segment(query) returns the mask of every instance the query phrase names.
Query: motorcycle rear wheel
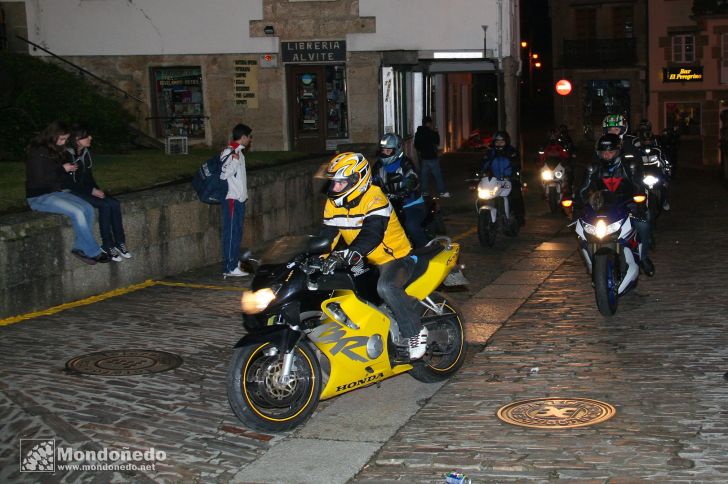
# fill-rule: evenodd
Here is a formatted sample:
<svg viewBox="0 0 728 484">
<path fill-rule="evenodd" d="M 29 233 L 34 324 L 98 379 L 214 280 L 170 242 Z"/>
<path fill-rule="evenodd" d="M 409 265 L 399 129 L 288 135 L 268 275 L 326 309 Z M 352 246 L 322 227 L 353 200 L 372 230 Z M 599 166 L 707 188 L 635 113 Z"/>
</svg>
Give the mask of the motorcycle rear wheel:
<svg viewBox="0 0 728 484">
<path fill-rule="evenodd" d="M 449 301 L 440 293 L 433 293 L 430 298 L 438 304 L 444 302 L 444 311 L 443 315 L 425 322 L 429 331 L 427 352 L 422 359 L 413 362 L 413 369 L 409 372 L 415 379 L 427 383 L 432 383 L 444 380 L 453 374 L 463 365 L 468 346 L 465 337 L 464 324 L 462 318 L 462 314 L 453 303 Z M 430 318 L 437 315 L 431 310 L 427 308 L 421 317 Z"/>
<path fill-rule="evenodd" d="M 478 239 L 481 245 L 485 247 L 492 247 L 495 243 L 497 232 L 497 225 L 492 223 L 491 219 L 490 210 L 485 210 L 487 211 L 480 212 L 478 216 Z"/>
<path fill-rule="evenodd" d="M 612 316 L 616 313 L 618 304 L 618 291 L 619 273 L 615 254 L 611 253 L 609 254 L 599 254 L 595 256 L 593 276 L 597 306 L 601 314 L 605 316 Z"/>
<path fill-rule="evenodd" d="M 285 384 L 280 384 L 278 379 L 283 363 L 283 354 L 267 355 L 266 351 L 272 348 L 270 343 L 264 342 L 236 348 L 233 355 L 228 375 L 228 397 L 231 408 L 242 423 L 251 428 L 268 432 L 279 432 L 292 429 L 305 422 L 312 414 L 318 405 L 321 389 L 321 371 L 319 362 L 314 352 L 306 342 L 299 343 L 294 350 L 294 360 L 291 371 L 291 380 Z"/>
</svg>

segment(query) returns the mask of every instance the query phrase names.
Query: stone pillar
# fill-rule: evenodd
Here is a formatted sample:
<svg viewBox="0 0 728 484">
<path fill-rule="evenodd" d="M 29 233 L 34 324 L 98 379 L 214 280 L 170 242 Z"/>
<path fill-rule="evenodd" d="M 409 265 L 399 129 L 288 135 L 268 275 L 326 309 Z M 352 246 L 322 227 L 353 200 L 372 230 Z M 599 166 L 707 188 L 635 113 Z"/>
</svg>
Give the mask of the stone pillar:
<svg viewBox="0 0 728 484">
<path fill-rule="evenodd" d="M 509 56 L 502 59 L 501 65 L 502 69 L 503 97 L 503 104 L 505 113 L 503 125 L 510 135 L 514 143 L 519 139 L 519 111 L 518 98 L 519 94 L 517 73 L 518 63 L 515 58 Z"/>
</svg>

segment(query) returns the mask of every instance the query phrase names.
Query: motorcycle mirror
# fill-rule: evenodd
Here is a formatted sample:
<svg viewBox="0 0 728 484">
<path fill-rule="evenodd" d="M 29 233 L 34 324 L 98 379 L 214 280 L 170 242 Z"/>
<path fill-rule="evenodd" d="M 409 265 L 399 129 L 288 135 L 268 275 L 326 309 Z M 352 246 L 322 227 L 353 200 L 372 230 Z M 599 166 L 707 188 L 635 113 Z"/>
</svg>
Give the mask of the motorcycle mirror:
<svg viewBox="0 0 728 484">
<path fill-rule="evenodd" d="M 316 255 L 324 254 L 330 251 L 333 240 L 328 237 L 320 236 L 312 236 L 308 242 L 308 247 L 307 251 L 309 254 Z"/>
</svg>

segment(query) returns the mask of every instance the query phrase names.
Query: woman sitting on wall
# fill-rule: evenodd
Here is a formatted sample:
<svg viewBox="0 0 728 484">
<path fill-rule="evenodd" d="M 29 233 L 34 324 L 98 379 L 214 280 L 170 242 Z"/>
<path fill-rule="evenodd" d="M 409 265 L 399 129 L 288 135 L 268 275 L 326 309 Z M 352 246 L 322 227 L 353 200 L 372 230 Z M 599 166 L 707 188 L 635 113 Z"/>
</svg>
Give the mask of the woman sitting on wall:
<svg viewBox="0 0 728 484">
<path fill-rule="evenodd" d="M 92 228 L 94 217 L 94 211 L 92 206 L 78 197 L 62 190 L 64 178 L 69 173 L 75 171 L 79 168 L 68 160 L 68 154 L 65 150 L 65 145 L 69 137 L 69 131 L 63 123 L 56 121 L 48 126 L 32 141 L 27 150 L 26 171 L 26 198 L 31 210 L 64 215 L 70 218 L 75 234 L 75 239 L 71 253 L 86 264 L 106 263 L 111 260 L 94 239 Z"/>
<path fill-rule="evenodd" d="M 77 170 L 68 172 L 64 185 L 74 194 L 99 210 L 99 225 L 102 242 L 102 249 L 116 262 L 122 262 L 122 257 L 128 259 L 132 257 L 125 244 L 125 235 L 123 227 L 120 202 L 100 189 L 94 178 L 92 168 L 93 162 L 89 148 L 92 142 L 92 136 L 88 129 L 77 125 L 71 128 L 70 138 L 67 144 L 67 149 Z"/>
</svg>

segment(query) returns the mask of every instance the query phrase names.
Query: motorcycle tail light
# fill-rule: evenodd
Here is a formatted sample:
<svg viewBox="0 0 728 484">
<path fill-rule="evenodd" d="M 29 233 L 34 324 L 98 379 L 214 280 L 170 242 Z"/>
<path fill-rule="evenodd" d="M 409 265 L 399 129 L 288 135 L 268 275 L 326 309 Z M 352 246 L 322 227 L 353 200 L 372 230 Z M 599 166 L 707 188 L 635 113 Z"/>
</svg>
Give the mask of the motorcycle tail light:
<svg viewBox="0 0 728 484">
<path fill-rule="evenodd" d="M 567 208 L 572 206 L 573 202 L 573 201 L 569 199 L 564 199 L 566 200 L 562 200 L 561 203 L 562 206 Z"/>
<path fill-rule="evenodd" d="M 645 202 L 646 198 L 646 196 L 644 195 L 635 195 L 633 198 L 633 200 L 637 203 L 641 203 Z"/>
</svg>

